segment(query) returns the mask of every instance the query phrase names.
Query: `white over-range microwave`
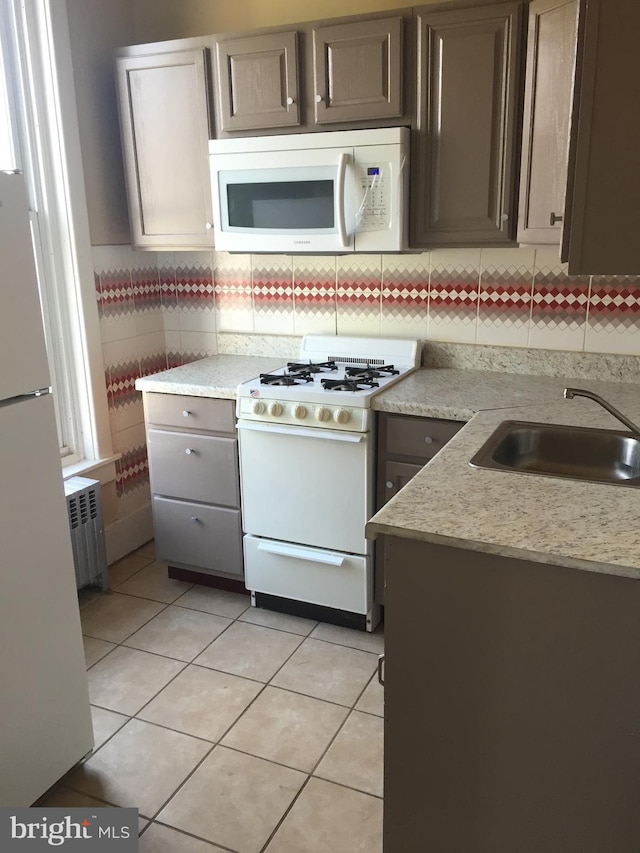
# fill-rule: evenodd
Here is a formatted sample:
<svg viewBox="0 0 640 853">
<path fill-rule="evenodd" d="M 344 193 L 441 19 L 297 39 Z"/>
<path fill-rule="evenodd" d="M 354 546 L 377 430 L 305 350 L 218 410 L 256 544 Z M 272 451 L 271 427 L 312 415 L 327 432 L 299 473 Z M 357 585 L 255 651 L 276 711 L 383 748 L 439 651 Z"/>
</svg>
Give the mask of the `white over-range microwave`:
<svg viewBox="0 0 640 853">
<path fill-rule="evenodd" d="M 211 140 L 209 145 L 214 214 L 215 248 L 221 251 L 253 253 L 296 253 L 395 252 L 406 248 L 408 179 L 409 129 L 392 128 Z"/>
</svg>

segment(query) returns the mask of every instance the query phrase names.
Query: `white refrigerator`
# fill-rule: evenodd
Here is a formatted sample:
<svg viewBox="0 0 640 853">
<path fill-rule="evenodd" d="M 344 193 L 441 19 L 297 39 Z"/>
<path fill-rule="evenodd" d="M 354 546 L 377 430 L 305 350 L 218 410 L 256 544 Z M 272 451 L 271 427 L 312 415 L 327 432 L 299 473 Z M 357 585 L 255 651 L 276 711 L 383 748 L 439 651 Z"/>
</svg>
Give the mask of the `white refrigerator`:
<svg viewBox="0 0 640 853">
<path fill-rule="evenodd" d="M 0 806 L 17 807 L 30 805 L 93 747 L 93 739 L 76 586 L 57 435 L 35 272 L 24 181 L 21 175 L 0 173 Z"/>
</svg>

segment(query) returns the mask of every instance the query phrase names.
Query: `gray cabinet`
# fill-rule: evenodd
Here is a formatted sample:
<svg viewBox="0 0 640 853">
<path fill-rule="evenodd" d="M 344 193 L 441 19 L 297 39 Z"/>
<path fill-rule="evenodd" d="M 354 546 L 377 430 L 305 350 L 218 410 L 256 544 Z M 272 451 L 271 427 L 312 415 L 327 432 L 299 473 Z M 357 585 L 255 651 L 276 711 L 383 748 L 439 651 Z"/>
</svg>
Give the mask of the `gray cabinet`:
<svg viewBox="0 0 640 853">
<path fill-rule="evenodd" d="M 439 451 L 463 426 L 463 422 L 395 414 L 379 413 L 378 418 L 377 481 L 376 510 L 378 510 L 400 491 Z M 374 601 L 378 604 L 384 604 L 384 574 L 385 546 L 383 538 L 376 543 L 375 575 L 374 584 Z"/>
<path fill-rule="evenodd" d="M 335 24 L 314 28 L 312 33 L 314 83 L 313 87 L 314 119 L 317 124 L 395 117 L 402 115 L 402 16 Z"/>
<path fill-rule="evenodd" d="M 130 48 L 116 58 L 116 78 L 132 244 L 135 248 L 154 250 L 200 249 L 213 247 L 212 212 L 208 154 L 208 141 L 210 133 L 208 82 L 208 54 L 205 46 L 180 47 L 175 41 L 172 49 L 161 51 L 161 46 L 148 45 L 143 49 Z"/>
<path fill-rule="evenodd" d="M 638 34 L 640 30 L 640 2 L 628 0 L 580 0 L 575 90 L 572 116 L 567 197 L 563 235 L 562 260 L 567 261 L 569 274 L 640 274 L 640 158 L 637 153 L 640 136 L 640 110 L 638 106 Z"/>
<path fill-rule="evenodd" d="M 529 18 L 518 226 L 518 242 L 534 244 L 560 244 L 566 192 L 569 134 L 577 32 L 578 0 L 533 0 L 529 9 Z"/>
<path fill-rule="evenodd" d="M 215 45 L 217 92 L 216 105 L 219 129 L 224 132 L 280 127 L 291 127 L 300 124 L 300 112 L 298 86 L 297 31 L 258 34 L 240 38 L 218 39 Z"/>
<path fill-rule="evenodd" d="M 524 14 L 522 2 L 499 2 L 470 8 L 427 6 L 416 10 L 418 68 L 417 127 L 412 143 L 412 206 L 411 243 L 413 247 L 511 245 L 515 235 L 516 194 L 521 96 L 521 67 Z"/>
<path fill-rule="evenodd" d="M 243 568 L 238 455 L 233 401 L 146 392 L 144 396 L 145 419 L 157 557 L 174 567 L 231 579 L 243 578 Z"/>
</svg>

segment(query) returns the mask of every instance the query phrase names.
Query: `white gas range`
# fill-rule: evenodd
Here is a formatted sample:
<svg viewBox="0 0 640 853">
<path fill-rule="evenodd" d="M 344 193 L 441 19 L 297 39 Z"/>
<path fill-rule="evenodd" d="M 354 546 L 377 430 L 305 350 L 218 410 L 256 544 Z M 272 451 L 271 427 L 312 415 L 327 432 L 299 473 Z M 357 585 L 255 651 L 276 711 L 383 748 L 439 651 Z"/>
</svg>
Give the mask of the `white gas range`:
<svg viewBox="0 0 640 853">
<path fill-rule="evenodd" d="M 365 523 L 373 515 L 375 443 L 370 405 L 373 396 L 413 371 L 420 364 L 420 345 L 414 340 L 306 335 L 298 358 L 273 372 L 239 385 L 237 402 L 245 560 L 245 582 L 255 605 L 373 631 L 380 614 L 373 602 L 372 545 L 365 539 Z"/>
</svg>

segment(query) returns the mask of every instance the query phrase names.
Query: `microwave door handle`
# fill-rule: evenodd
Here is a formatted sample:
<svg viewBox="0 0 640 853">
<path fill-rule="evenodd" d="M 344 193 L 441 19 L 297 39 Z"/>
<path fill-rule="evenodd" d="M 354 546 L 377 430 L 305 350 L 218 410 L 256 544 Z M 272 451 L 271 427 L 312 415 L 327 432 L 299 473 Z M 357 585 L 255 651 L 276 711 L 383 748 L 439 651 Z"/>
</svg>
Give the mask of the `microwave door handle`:
<svg viewBox="0 0 640 853">
<path fill-rule="evenodd" d="M 335 200 L 335 213 L 340 243 L 342 247 L 348 247 L 348 236 L 346 231 L 345 218 L 345 184 L 346 170 L 349 158 L 349 153 L 341 153 L 339 157 L 337 178 Z"/>
</svg>

